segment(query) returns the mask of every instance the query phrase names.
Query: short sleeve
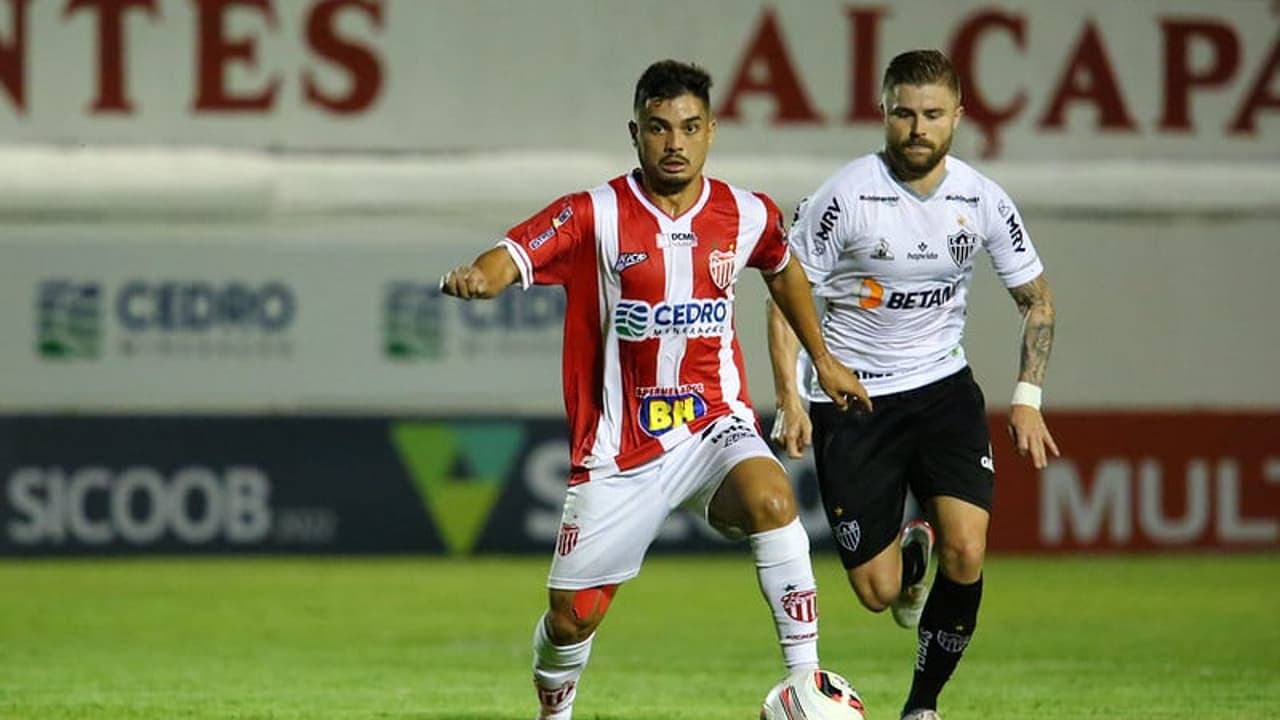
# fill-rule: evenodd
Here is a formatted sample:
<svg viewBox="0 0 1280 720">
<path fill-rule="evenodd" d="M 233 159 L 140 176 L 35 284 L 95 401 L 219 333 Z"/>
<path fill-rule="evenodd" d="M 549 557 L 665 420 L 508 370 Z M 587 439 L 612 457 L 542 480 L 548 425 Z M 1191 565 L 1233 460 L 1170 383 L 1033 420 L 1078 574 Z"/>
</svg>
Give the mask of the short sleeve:
<svg viewBox="0 0 1280 720">
<path fill-rule="evenodd" d="M 519 269 L 522 285 L 526 289 L 532 285 L 564 285 L 569 278 L 574 256 L 583 238 L 590 235 L 590 230 L 583 218 L 589 218 L 590 200 L 586 193 L 578 193 L 559 198 L 523 222 L 511 228 L 499 244 L 507 249 Z"/>
<path fill-rule="evenodd" d="M 835 192 L 836 184 L 828 180 L 815 194 L 800 201 L 789 235 L 788 243 L 812 284 L 819 285 L 833 270 L 851 223 L 848 201 Z"/>
<path fill-rule="evenodd" d="M 760 238 L 748 259 L 748 266 L 756 268 L 767 274 L 775 274 L 785 268 L 790 259 L 785 230 L 781 211 L 771 198 L 761 193 L 754 193 L 764 204 L 766 217 Z"/>
<path fill-rule="evenodd" d="M 986 194 L 989 199 L 984 210 L 984 246 L 991 259 L 995 271 L 1007 288 L 1017 287 L 1033 280 L 1043 272 L 1043 266 L 1031 241 L 1031 237 L 1014 203 L 1000 187 L 991 182 L 991 191 Z"/>
</svg>

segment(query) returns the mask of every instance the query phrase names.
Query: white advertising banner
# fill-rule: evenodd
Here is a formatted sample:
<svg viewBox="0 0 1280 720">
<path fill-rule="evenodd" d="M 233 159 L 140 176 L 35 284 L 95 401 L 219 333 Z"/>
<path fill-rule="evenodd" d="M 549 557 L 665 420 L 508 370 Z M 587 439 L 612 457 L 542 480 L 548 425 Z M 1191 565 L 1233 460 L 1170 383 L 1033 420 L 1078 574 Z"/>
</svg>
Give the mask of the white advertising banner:
<svg viewBox="0 0 1280 720">
<path fill-rule="evenodd" d="M 899 50 L 934 46 L 949 52 L 962 75 L 969 131 L 956 137 L 959 155 L 1020 161 L 1137 158 L 1263 161 L 1280 160 L 1280 48 L 1276 4 L 1264 0 L 1210 3 L 1203 0 L 1040 0 L 870 3 L 829 0 L 777 4 L 752 0 L 675 2 L 467 0 L 0 0 L 0 136 L 10 142 L 68 144 L 200 144 L 279 150 L 458 151 L 517 149 L 625 150 L 632 89 L 639 72 L 652 60 L 668 57 L 697 61 L 713 73 L 722 152 L 850 155 L 879 143 L 877 92 L 882 66 Z"/>
<path fill-rule="evenodd" d="M 4 250 L 4 282 L 0 284 L 0 325 L 6 337 L 0 349 L 0 405 L 8 410 L 201 412 L 227 410 L 380 409 L 436 412 L 531 409 L 554 413 L 560 406 L 560 343 L 565 298 L 559 289 L 537 288 L 527 293 L 509 292 L 492 302 L 465 303 L 442 297 L 435 284 L 443 259 L 429 251 L 359 244 L 275 247 L 249 242 L 220 245 L 99 241 L 87 243 L 7 244 Z"/>
</svg>

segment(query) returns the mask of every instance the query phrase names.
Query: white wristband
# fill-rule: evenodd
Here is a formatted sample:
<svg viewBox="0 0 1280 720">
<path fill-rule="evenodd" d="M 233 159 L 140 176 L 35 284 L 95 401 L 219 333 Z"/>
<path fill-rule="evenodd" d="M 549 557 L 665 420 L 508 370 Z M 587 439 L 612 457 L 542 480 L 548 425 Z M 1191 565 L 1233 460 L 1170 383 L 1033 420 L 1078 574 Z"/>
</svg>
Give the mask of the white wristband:
<svg viewBox="0 0 1280 720">
<path fill-rule="evenodd" d="M 1012 399 L 1010 404 L 1017 405 L 1026 405 L 1040 410 L 1042 401 L 1042 387 L 1030 383 L 1021 381 L 1016 384 Z"/>
</svg>

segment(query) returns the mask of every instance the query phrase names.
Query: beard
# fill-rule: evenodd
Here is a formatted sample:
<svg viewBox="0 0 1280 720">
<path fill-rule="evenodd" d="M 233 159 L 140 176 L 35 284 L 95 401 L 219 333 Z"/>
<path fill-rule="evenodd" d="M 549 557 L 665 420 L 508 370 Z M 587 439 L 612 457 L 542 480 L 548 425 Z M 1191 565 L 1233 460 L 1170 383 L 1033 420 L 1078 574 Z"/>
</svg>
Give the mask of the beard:
<svg viewBox="0 0 1280 720">
<path fill-rule="evenodd" d="M 886 153 L 891 167 L 899 179 L 906 181 L 915 180 L 925 176 L 935 168 L 948 153 L 951 146 L 952 137 L 947 137 L 943 143 L 939 145 L 925 141 L 913 141 L 909 140 L 893 145 L 886 145 Z M 910 155 L 905 151 L 910 147 L 927 147 L 932 151 L 924 157 L 915 157 Z"/>
</svg>

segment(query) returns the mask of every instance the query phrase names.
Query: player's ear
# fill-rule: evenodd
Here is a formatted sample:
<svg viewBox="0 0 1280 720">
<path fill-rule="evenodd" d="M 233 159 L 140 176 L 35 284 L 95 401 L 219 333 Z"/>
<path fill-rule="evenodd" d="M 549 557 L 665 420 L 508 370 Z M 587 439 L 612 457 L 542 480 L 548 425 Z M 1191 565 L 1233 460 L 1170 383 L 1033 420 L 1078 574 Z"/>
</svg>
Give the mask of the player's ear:
<svg viewBox="0 0 1280 720">
<path fill-rule="evenodd" d="M 952 124 L 952 128 L 954 132 L 964 114 L 965 110 L 964 105 L 958 105 L 954 114 Z"/>
<path fill-rule="evenodd" d="M 628 122 L 628 128 L 632 146 L 638 146 L 638 124 L 633 120 Z"/>
<path fill-rule="evenodd" d="M 713 116 L 708 122 L 708 146 L 712 145 L 715 139 L 717 124 L 716 120 Z"/>
</svg>

